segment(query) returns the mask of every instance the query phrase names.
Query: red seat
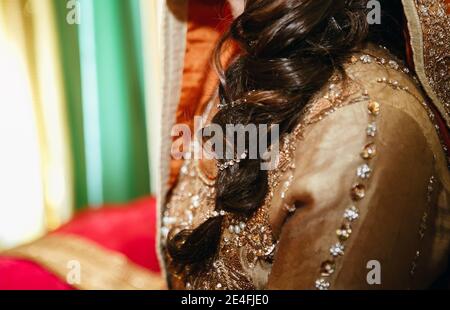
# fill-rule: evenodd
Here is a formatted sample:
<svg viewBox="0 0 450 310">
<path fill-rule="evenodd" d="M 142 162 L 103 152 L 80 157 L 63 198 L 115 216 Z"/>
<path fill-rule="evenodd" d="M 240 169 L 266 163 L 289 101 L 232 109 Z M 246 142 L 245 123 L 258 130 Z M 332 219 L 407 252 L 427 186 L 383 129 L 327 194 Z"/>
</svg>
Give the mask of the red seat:
<svg viewBox="0 0 450 310">
<path fill-rule="evenodd" d="M 88 239 L 106 248 L 123 254 L 131 261 L 153 272 L 160 272 L 156 251 L 156 202 L 155 198 L 147 197 L 125 205 L 107 205 L 99 209 L 91 209 L 80 213 L 69 223 L 52 233 L 74 235 Z M 27 260 L 4 257 L 0 256 L 0 290 L 9 289 L 24 289 L 61 290 L 72 289 L 66 283 L 37 264 Z"/>
</svg>

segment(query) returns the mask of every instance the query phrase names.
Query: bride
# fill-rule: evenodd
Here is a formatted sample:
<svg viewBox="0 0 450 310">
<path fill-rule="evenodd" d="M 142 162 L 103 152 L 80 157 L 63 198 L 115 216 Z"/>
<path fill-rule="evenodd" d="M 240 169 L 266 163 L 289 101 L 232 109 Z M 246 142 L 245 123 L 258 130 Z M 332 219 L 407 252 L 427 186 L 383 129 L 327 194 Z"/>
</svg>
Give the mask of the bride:
<svg viewBox="0 0 450 310">
<path fill-rule="evenodd" d="M 381 24 L 368 25 L 368 0 L 230 0 L 234 19 L 214 50 L 213 57 L 218 79 L 218 91 L 214 93 L 208 57 L 211 46 L 224 22 L 219 13 L 220 1 L 171 1 L 165 17 L 166 80 L 162 154 L 160 252 L 169 287 L 175 289 L 419 289 L 430 287 L 446 272 L 450 239 L 450 177 L 448 169 L 448 126 L 450 122 L 449 36 L 450 22 L 445 0 L 397 0 L 381 1 Z M 193 114 L 202 114 L 208 123 L 224 128 L 229 124 L 278 124 L 281 138 L 279 142 L 280 154 L 276 168 L 268 171 L 259 168 L 262 159 L 234 154 L 236 159 L 185 159 L 182 163 L 170 158 L 170 128 L 177 122 L 190 123 Z"/>
</svg>

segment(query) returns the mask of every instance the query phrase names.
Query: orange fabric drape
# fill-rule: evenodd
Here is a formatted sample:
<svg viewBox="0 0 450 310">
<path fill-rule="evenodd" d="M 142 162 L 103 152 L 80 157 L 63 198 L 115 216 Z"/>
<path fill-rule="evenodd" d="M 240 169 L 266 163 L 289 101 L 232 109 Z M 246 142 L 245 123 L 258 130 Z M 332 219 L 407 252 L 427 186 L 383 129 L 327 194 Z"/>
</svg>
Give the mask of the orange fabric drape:
<svg viewBox="0 0 450 310">
<path fill-rule="evenodd" d="M 232 21 L 232 16 L 230 8 L 225 0 L 196 0 L 194 1 L 189 1 L 188 10 L 188 27 L 186 40 L 187 40 L 183 74 L 181 95 L 176 118 L 178 124 L 188 124 L 192 129 L 194 116 L 201 113 L 213 94 L 217 86 L 218 80 L 217 75 L 212 66 L 212 57 L 214 49 L 220 37 L 227 29 Z M 178 176 L 178 172 L 182 162 L 178 160 L 172 160 L 171 165 L 171 170 L 169 183 L 173 185 Z M 224 54 L 222 58 L 223 64 L 228 64 L 237 53 L 238 49 L 236 46 L 232 46 L 231 51 Z"/>
</svg>

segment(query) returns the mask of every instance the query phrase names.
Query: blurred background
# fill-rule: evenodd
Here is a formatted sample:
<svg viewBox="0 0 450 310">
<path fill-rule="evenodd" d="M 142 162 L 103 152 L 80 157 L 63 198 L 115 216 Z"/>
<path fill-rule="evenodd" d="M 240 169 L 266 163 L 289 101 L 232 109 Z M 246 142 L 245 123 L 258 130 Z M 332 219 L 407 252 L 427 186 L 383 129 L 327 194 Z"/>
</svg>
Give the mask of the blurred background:
<svg viewBox="0 0 450 310">
<path fill-rule="evenodd" d="M 0 0 L 0 251 L 35 239 L 67 222 L 79 211 L 88 208 L 97 208 L 106 203 L 124 203 L 137 198 L 151 195 L 156 186 L 156 176 L 160 94 L 159 31 L 162 0 Z"/>
</svg>

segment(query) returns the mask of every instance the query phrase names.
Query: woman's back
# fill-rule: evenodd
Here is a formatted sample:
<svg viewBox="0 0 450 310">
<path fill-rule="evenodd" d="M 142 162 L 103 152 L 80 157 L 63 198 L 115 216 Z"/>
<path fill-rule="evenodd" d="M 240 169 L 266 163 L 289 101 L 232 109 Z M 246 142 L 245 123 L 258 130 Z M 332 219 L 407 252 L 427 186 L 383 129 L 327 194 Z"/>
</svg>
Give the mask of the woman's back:
<svg viewBox="0 0 450 310">
<path fill-rule="evenodd" d="M 285 136 L 280 146 L 280 157 L 277 168 L 269 172 L 269 188 L 262 207 L 249 218 L 227 213 L 223 222 L 217 255 L 194 272 L 190 271 L 171 278 L 173 287 L 201 289 L 236 289 L 273 288 L 277 289 L 340 288 L 427 288 L 446 268 L 449 234 L 443 216 L 449 212 L 448 197 L 450 186 L 447 162 L 435 125 L 429 117 L 433 115 L 419 87 L 407 70 L 384 49 L 371 46 L 362 53 L 355 53 L 345 67 L 347 78 L 340 78 L 337 72 L 323 90 L 317 94 L 308 106 L 292 133 Z M 163 225 L 164 239 L 185 229 L 192 230 L 215 215 L 215 185 L 202 170 L 198 160 L 188 160 L 183 168 L 181 177 L 164 212 Z M 372 284 L 367 276 L 372 265 L 380 263 L 381 283 Z M 176 274 L 168 254 L 169 274 Z"/>
</svg>

